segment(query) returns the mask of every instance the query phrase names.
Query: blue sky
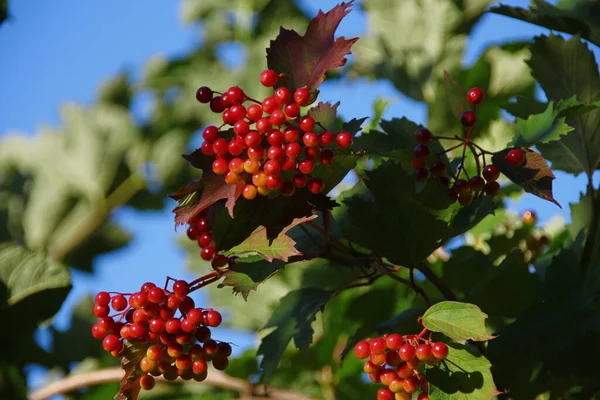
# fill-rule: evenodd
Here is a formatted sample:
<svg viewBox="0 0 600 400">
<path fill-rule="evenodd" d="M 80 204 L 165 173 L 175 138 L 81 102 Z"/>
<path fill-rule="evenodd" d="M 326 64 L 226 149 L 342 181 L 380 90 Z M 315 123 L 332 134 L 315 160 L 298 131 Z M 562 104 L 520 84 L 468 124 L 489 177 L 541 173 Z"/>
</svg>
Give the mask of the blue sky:
<svg viewBox="0 0 600 400">
<path fill-rule="evenodd" d="M 149 57 L 158 53 L 169 56 L 185 53 L 198 45 L 200 38 L 198 28 L 180 23 L 178 2 L 158 0 L 139 2 L 112 0 L 97 2 L 74 0 L 41 1 L 37 0 L 12 0 L 10 4 L 11 19 L 0 28 L 0 47 L 3 61 L 0 65 L 0 136 L 14 130 L 31 134 L 42 124 L 59 124 L 58 109 L 64 102 L 92 103 L 100 82 L 120 71 L 127 70 L 138 76 Z M 115 291 L 128 291 L 148 280 L 162 282 L 166 274 L 183 278 L 193 278 L 184 269 L 184 252 L 176 246 L 176 235 L 169 206 L 165 211 L 152 213 L 123 210 L 117 214 L 119 222 L 134 234 L 135 240 L 127 249 L 99 258 L 96 265 L 96 273 L 94 277 L 74 273 L 74 289 L 58 318 L 59 326 L 65 327 L 70 308 L 81 296 L 102 288 Z M 405 115 L 417 122 L 425 122 L 425 110 L 423 106 L 400 95 L 386 82 L 370 83 L 360 80 L 351 84 L 325 84 L 321 91 L 323 100 L 345 99 L 339 111 L 346 117 L 363 116 L 378 95 L 395 100 L 387 112 L 386 117 Z M 547 30 L 496 15 L 486 15 L 471 37 L 465 61 L 470 64 L 489 43 L 501 43 L 509 40 L 528 39 Z M 584 187 L 584 179 L 556 173 L 555 193 L 564 210 L 528 194 L 514 207 L 518 210 L 534 208 L 544 221 L 560 211 L 568 218 L 568 203 L 577 200 L 579 189 Z M 339 34 L 349 36 L 361 35 L 366 26 L 363 13 L 355 10 L 341 25 Z M 223 330 L 221 336 L 240 345 L 236 352 L 252 344 L 252 336 Z M 313 15 L 320 8 L 329 9 L 338 2 L 329 0 L 302 0 L 301 5 Z M 525 6 L 528 2 L 515 0 L 504 3 Z M 596 55 L 600 59 L 598 48 L 594 48 Z"/>
</svg>

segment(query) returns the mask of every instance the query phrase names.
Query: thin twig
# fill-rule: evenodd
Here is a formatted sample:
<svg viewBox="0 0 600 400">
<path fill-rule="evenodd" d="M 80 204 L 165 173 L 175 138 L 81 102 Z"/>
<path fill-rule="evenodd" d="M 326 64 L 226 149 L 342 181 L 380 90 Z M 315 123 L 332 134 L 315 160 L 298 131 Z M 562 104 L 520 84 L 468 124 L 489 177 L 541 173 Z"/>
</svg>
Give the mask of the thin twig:
<svg viewBox="0 0 600 400">
<path fill-rule="evenodd" d="M 434 284 L 446 299 L 451 300 L 456 300 L 456 297 L 452 291 L 446 285 L 429 267 L 429 266 L 423 263 L 421 263 L 416 266 L 416 269 L 422 273 L 429 280 Z"/>
<path fill-rule="evenodd" d="M 44 400 L 54 396 L 71 392 L 75 390 L 92 386 L 121 381 L 124 375 L 124 371 L 119 367 L 108 368 L 74 374 L 49 384 L 29 394 L 29 400 Z M 219 371 L 211 371 L 207 377 L 200 385 L 206 385 L 236 391 L 245 395 L 247 399 L 258 399 L 267 396 L 273 400 L 315 400 L 314 398 L 295 392 L 289 390 L 272 387 L 265 389 L 251 384 L 247 381 L 229 376 Z M 161 376 L 154 378 L 160 382 L 170 383 Z M 179 378 L 171 383 L 181 383 L 187 382 Z"/>
</svg>

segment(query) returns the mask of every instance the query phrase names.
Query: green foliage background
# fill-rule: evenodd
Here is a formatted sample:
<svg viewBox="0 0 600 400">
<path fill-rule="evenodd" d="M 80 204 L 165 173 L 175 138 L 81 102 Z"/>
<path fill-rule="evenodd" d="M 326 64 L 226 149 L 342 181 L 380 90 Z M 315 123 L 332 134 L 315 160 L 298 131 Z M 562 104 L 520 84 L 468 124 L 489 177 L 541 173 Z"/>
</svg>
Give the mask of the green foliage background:
<svg viewBox="0 0 600 400">
<path fill-rule="evenodd" d="M 282 25 L 302 32 L 309 19 L 292 1 L 187 0 L 183 5 L 186 22 L 203 21 L 206 36 L 203 46 L 175 59 L 153 59 L 139 83 L 122 74 L 105 83 L 92 106 L 65 106 L 60 129 L 39 131 L 34 137 L 4 136 L 0 142 L 0 249 L 0 327 L 20 323 L 21 330 L 0 329 L 0 398 L 26 398 L 24 368 L 31 362 L 67 373 L 117 364 L 88 334 L 94 319 L 89 301 L 82 302 L 73 313 L 72 328 L 63 333 L 53 329 L 51 352 L 41 349 L 32 338 L 37 327 L 50 322 L 71 289 L 69 268 L 91 272 L 94 258 L 128 245 L 132 238 L 110 215 L 124 205 L 140 210 L 163 209 L 165 196 L 197 178 L 197 172 L 180 157 L 193 134 L 214 119 L 212 113 L 194 100 L 197 81 L 214 88 L 231 81 L 258 97 L 267 95 L 256 78 L 265 66 L 263 53 Z M 478 202 L 466 212 L 450 207 L 432 184 L 419 191 L 407 174 L 415 124 L 399 117 L 390 121 L 373 120 L 358 142 L 371 150 L 374 168 L 368 171 L 360 163 L 354 171 L 369 180 L 338 196 L 341 205 L 333 214 L 337 236 L 379 252 L 392 263 L 413 266 L 427 259 L 428 269 L 443 280 L 455 299 L 476 304 L 488 315 L 487 328 L 497 336 L 485 348 L 497 388 L 506 391 L 505 398 L 591 398 L 600 395 L 597 362 L 600 347 L 591 345 L 600 333 L 600 235 L 600 197 L 591 183 L 577 204 L 570 205 L 572 224 L 542 228 L 553 241 L 533 262 L 523 245 L 526 238 L 543 232 L 521 223 L 504 208 L 504 200 Z M 596 61 L 587 46 L 600 44 L 598 2 L 562 1 L 556 6 L 535 0 L 530 10 L 501 6 L 491 11 L 578 36 L 568 39 L 552 34 L 532 41 L 490 46 L 469 69 L 461 63 L 469 35 L 491 2 L 487 0 L 414 0 L 398 1 L 368 0 L 363 3 L 370 30 L 354 47 L 354 62 L 330 79 L 372 78 L 389 80 L 399 92 L 428 105 L 427 126 L 438 135 L 454 136 L 459 128 L 443 78 L 445 69 L 465 88 L 476 85 L 484 89 L 487 97 L 478 112 L 479 144 L 490 151 L 500 151 L 510 145 L 534 145 L 554 168 L 571 174 L 586 173 L 591 178 L 600 161 L 600 80 Z M 318 259 L 292 264 L 259 262 L 241 271 L 232 287 L 256 288 L 245 303 L 228 288 L 208 288 L 213 305 L 228 312 L 230 327 L 260 331 L 261 345 L 232 361 L 228 375 L 253 382 L 259 376 L 273 386 L 290 389 L 318 399 L 374 399 L 374 386 L 361 379 L 362 363 L 352 356 L 339 360 L 343 350 L 357 340 L 376 332 L 417 333 L 416 317 L 426 311 L 424 300 L 406 287 L 384 277 L 367 286 L 330 295 L 361 273 L 347 260 Z M 238 392 L 200 384 L 187 383 L 156 388 L 144 398 L 239 398 Z M 216 56 L 217 45 L 233 40 L 248 49 L 247 67 L 234 70 L 225 69 Z M 147 88 L 153 90 L 153 116 L 142 125 L 130 117 L 132 95 Z M 119 389 L 109 383 L 67 395 L 71 399 L 106 399 Z M 438 246 L 459 235 L 465 240 L 447 256 L 428 257 Z M 421 284 L 434 302 L 445 299 L 429 278 Z M 190 269 L 200 272 L 207 267 L 188 244 Z M 293 228 L 290 233 L 304 252 L 314 245 Z M 542 104 L 533 98 L 536 81 L 553 104 Z M 432 398 L 459 398 L 461 393 L 432 392 Z M 479 390 L 464 399 L 490 398 L 489 391 Z M 502 192 L 507 198 L 515 193 L 514 186 L 507 184 Z M 0 23 L 7 14 L 6 2 L 0 2 Z M 386 104 L 377 102 L 372 113 L 379 116 Z M 503 109 L 519 118 L 514 122 L 501 116 Z M 456 344 L 456 358 L 468 351 Z M 432 377 L 436 381 L 444 388 L 444 377 Z M 485 388 L 494 388 L 488 378 Z"/>
</svg>

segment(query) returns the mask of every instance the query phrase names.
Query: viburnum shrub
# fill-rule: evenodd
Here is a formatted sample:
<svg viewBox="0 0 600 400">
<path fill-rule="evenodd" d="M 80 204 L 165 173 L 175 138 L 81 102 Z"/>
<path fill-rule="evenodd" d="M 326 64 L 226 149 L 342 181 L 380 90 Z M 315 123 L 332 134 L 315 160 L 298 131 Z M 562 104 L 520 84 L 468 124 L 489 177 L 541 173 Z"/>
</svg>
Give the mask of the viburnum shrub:
<svg viewBox="0 0 600 400">
<path fill-rule="evenodd" d="M 362 126 L 366 118 L 343 121 L 336 111 L 340 103 L 318 102 L 319 87 L 328 71 L 344 66 L 356 39 L 335 38 L 335 31 L 352 4 L 344 2 L 312 19 L 304 36 L 283 28 L 267 50 L 266 64 L 255 78 L 267 96 L 249 92 L 234 82 L 222 82 L 222 87 L 209 87 L 198 81 L 196 101 L 213 112 L 214 120 L 202 129 L 202 146 L 184 157 L 198 172 L 197 179 L 170 196 L 179 203 L 174 210 L 176 226 L 185 225 L 188 238 L 199 246 L 196 250 L 212 271 L 191 282 L 168 279 L 164 288 L 148 282 L 133 294 L 98 292 L 93 312 L 99 319 L 91 330 L 106 351 L 121 359 L 125 372 L 119 396 L 134 399 L 140 388 L 152 389 L 155 377 L 205 380 L 209 361 L 218 371 L 227 368 L 231 345 L 212 338 L 211 328 L 221 324 L 221 315 L 215 310 L 195 306 L 190 294 L 216 281 L 220 287 L 228 286 L 247 300 L 249 293 L 286 266 L 313 260 L 338 267 L 339 282 L 323 282 L 323 287 L 302 287 L 285 295 L 266 326 L 275 330 L 265 337 L 259 349 L 261 383 L 268 383 L 291 339 L 304 351 L 313 335 L 311 324 L 319 311 L 347 290 L 374 285 L 383 276 L 415 293 L 416 306 L 379 325 L 359 326 L 355 335 L 328 344 L 344 362 L 354 362 L 347 354 L 353 347 L 355 356 L 366 361 L 355 377 L 384 385 L 372 391 L 377 400 L 404 399 L 489 399 L 499 394 L 487 355 L 502 358 L 494 343 L 507 343 L 489 333 L 514 320 L 525 307 L 512 294 L 523 296 L 533 305 L 543 291 L 530 271 L 540 259 L 547 268 L 560 249 L 537 224 L 536 212 L 528 211 L 510 223 L 495 223 L 492 235 L 475 235 L 473 228 L 491 214 L 508 215 L 502 198 L 521 189 L 558 205 L 552 194 L 553 174 L 543 156 L 531 147 L 550 143 L 571 129 L 565 124 L 566 115 L 578 115 L 588 110 L 575 100 L 516 121 L 514 136 L 490 152 L 488 109 L 500 101 L 493 89 L 473 81 L 480 76 L 468 77 L 471 88 L 466 90 L 446 72 L 440 79 L 448 94 L 445 109 L 452 111 L 452 120 L 442 134 L 404 118 L 378 119 L 368 129 Z M 450 259 L 441 246 L 468 232 L 464 242 L 473 246 L 457 248 Z M 511 284 L 516 277 L 536 287 L 532 292 Z M 589 261 L 593 253 L 588 244 L 576 252 Z M 340 193 L 334 189 L 342 182 L 351 188 Z M 502 297 L 497 303 L 488 301 L 486 295 Z"/>
</svg>

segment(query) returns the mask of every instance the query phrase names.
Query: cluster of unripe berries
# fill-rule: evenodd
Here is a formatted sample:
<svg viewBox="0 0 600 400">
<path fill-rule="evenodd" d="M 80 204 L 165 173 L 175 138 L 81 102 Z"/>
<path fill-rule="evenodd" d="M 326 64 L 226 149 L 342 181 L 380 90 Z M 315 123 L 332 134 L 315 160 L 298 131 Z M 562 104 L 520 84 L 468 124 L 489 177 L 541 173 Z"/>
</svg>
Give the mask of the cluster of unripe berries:
<svg viewBox="0 0 600 400">
<path fill-rule="evenodd" d="M 126 341 L 137 347 L 143 347 L 145 354 L 135 367 L 140 376 L 139 383 L 142 389 L 150 390 L 155 385 L 154 377 L 162 375 L 167 380 L 171 381 L 179 377 L 185 380 L 203 381 L 207 376 L 207 363 L 212 362 L 214 369 L 223 370 L 227 367 L 232 350 L 228 343 L 215 341 L 211 337 L 211 327 L 218 327 L 222 321 L 221 313 L 213 310 L 195 307 L 194 300 L 188 296 L 190 288 L 186 281 L 178 280 L 173 282 L 172 291 L 158 287 L 153 283 L 145 283 L 138 292 L 128 295 L 117 293 L 99 292 L 95 297 L 94 314 L 100 319 L 92 328 L 92 337 L 102 340 L 102 347 L 116 357 L 122 356 Z M 116 312 L 109 316 L 111 308 Z"/>
<path fill-rule="evenodd" d="M 475 146 L 471 140 L 477 118 L 475 108 L 483 99 L 483 91 L 476 87 L 467 91 L 467 100 L 472 106 L 472 110 L 466 110 L 459 116 L 463 131 L 463 138 L 436 138 L 427 128 L 422 128 L 415 132 L 415 139 L 418 144 L 413 151 L 412 163 L 415 168 L 415 177 L 418 182 L 424 182 L 431 176 L 435 177 L 443 187 L 448 190 L 448 194 L 453 201 L 457 201 L 463 206 L 470 205 L 475 195 L 482 194 L 493 196 L 497 195 L 501 189 L 497 181 L 500 171 L 496 165 L 485 165 L 485 156 L 482 148 L 480 154 L 475 154 Z M 457 148 L 463 148 L 466 152 L 467 146 L 472 152 L 475 157 L 482 157 L 484 164 L 483 169 L 474 176 L 464 179 L 460 178 L 461 172 L 465 172 L 463 163 L 459 164 L 458 170 L 454 173 L 448 173 L 446 164 L 441 160 L 441 154 L 436 154 L 436 159 L 430 162 L 429 158 L 431 151 L 428 146 L 435 140 L 443 139 L 460 141 L 461 143 L 445 151 L 444 153 Z M 509 165 L 514 166 L 521 165 L 525 159 L 524 153 L 518 149 L 511 149 L 505 157 Z"/>
<path fill-rule="evenodd" d="M 377 394 L 377 400 L 408 400 L 412 398 L 412 394 L 421 391 L 417 400 L 428 400 L 428 383 L 422 372 L 424 365 L 434 365 L 447 357 L 449 350 L 446 344 L 442 342 L 432 343 L 418 335 L 408 335 L 390 334 L 382 337 L 372 338 L 358 342 L 353 350 L 358 358 L 364 359 L 368 358 L 363 367 L 364 372 L 368 374 L 373 383 L 383 383 L 386 387 L 380 388 Z"/>
<path fill-rule="evenodd" d="M 335 148 L 348 148 L 354 139 L 348 131 L 335 134 L 322 128 L 312 116 L 301 114 L 301 108 L 310 102 L 310 93 L 307 87 L 298 88 L 293 93 L 284 86 L 274 89 L 273 95 L 265 98 L 260 102 L 248 97 L 241 88 L 234 86 L 222 93 L 218 93 L 207 87 L 201 87 L 197 90 L 196 97 L 199 102 L 209 104 L 212 111 L 221 114 L 223 123 L 220 127 L 212 125 L 205 128 L 202 135 L 204 140 L 200 150 L 204 155 L 215 157 L 212 167 L 213 172 L 223 176 L 226 184 L 244 184 L 242 195 L 247 199 L 254 199 L 258 194 L 267 196 L 271 191 L 278 190 L 283 196 L 291 196 L 297 188 L 305 188 L 314 193 L 320 193 L 325 185 L 322 179 L 310 176 L 318 163 L 328 165 L 333 162 Z M 266 70 L 260 74 L 260 82 L 266 87 L 275 87 L 283 76 L 272 70 Z"/>
</svg>

